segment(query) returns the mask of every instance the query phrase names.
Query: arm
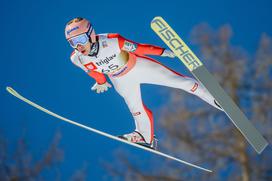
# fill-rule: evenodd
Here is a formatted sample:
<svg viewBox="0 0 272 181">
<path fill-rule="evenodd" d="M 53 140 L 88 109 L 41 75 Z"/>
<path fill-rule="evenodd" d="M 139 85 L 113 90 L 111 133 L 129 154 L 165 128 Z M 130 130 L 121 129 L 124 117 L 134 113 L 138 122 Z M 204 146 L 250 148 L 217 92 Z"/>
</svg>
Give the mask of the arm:
<svg viewBox="0 0 272 181">
<path fill-rule="evenodd" d="M 158 46 L 151 45 L 147 44 L 143 44 L 137 43 L 133 41 L 126 39 L 120 35 L 118 34 L 108 34 L 108 38 L 118 38 L 119 47 L 120 49 L 125 51 L 134 53 L 140 55 L 162 55 L 165 49 Z"/>
<path fill-rule="evenodd" d="M 79 59 L 75 54 L 75 50 L 71 55 L 71 60 L 73 64 L 80 68 L 84 71 L 91 77 L 99 84 L 103 84 L 107 82 L 105 75 L 99 72 L 98 72 L 91 70 L 87 69 L 86 67 L 82 65 Z"/>
<path fill-rule="evenodd" d="M 87 69 L 86 67 L 82 65 L 79 59 L 80 58 L 75 55 L 75 52 L 73 52 L 71 56 L 71 60 L 73 64 L 74 64 L 83 70 L 90 76 L 95 79 L 96 83 L 92 86 L 91 90 L 96 91 L 98 93 L 102 93 L 108 90 L 108 88 L 111 88 L 111 85 L 108 83 L 104 74 L 97 72 L 96 71 Z"/>
</svg>

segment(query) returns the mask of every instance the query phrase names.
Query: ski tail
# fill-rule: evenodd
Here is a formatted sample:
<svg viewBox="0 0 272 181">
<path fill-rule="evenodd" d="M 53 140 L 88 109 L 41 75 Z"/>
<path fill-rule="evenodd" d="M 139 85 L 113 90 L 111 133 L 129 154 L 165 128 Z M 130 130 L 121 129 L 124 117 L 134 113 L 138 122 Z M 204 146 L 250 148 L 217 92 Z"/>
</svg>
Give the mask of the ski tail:
<svg viewBox="0 0 272 181">
<path fill-rule="evenodd" d="M 69 123 L 79 127 L 95 133 L 114 140 L 125 143 L 138 148 L 161 156 L 178 162 L 207 172 L 212 172 L 212 170 L 207 169 L 203 167 L 190 163 L 172 156 L 155 150 L 149 148 L 133 143 L 127 141 L 112 135 L 98 130 L 84 125 L 66 118 L 59 115 L 53 112 L 48 110 L 41 106 L 35 103 L 24 97 L 17 92 L 12 88 L 11 87 L 7 87 L 6 90 L 11 94 L 24 102 L 25 102 L 34 107 L 48 114 L 61 120 Z"/>
</svg>

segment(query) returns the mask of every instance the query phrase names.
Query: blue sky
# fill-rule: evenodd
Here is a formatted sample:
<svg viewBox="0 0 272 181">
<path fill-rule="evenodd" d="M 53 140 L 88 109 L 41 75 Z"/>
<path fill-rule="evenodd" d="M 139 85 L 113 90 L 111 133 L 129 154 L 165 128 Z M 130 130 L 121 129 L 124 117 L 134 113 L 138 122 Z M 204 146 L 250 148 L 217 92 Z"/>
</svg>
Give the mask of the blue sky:
<svg viewBox="0 0 272 181">
<path fill-rule="evenodd" d="M 256 49 L 260 36 L 265 32 L 272 37 L 271 10 L 271 2 L 267 0 L 251 1 L 234 0 L 224 1 L 213 0 L 199 1 L 146 1 L 142 0 L 134 1 L 101 1 L 83 0 L 79 2 L 68 0 L 51 0 L 45 1 L 33 0 L 21 1 L 17 0 L 11 1 L 3 0 L 1 7 L 1 42 L 0 91 L 1 116 L 0 131 L 7 137 L 10 144 L 15 142 L 20 136 L 25 135 L 31 152 L 38 158 L 45 150 L 56 131 L 62 131 L 61 147 L 65 152 L 65 157 L 60 167 L 63 180 L 65 180 L 70 176 L 72 171 L 82 166 L 84 162 L 88 162 L 88 179 L 100 180 L 104 178 L 105 171 L 100 164 L 101 160 L 114 160 L 113 151 L 117 149 L 129 150 L 131 154 L 140 155 L 146 158 L 151 158 L 155 156 L 91 133 L 60 121 L 36 110 L 10 96 L 5 90 L 5 86 L 11 86 L 30 99 L 47 108 L 73 120 L 116 135 L 129 132 L 134 129 L 134 122 L 122 98 L 112 89 L 101 95 L 96 94 L 90 90 L 94 81 L 81 70 L 73 65 L 69 58 L 72 50 L 67 43 L 64 36 L 64 25 L 72 18 L 79 16 L 89 19 L 93 24 L 97 33 L 116 32 L 129 39 L 139 42 L 165 46 L 150 28 L 150 23 L 154 16 L 162 16 L 187 43 L 189 39 L 189 33 L 195 25 L 205 22 L 216 28 L 229 23 L 233 29 L 232 44 L 244 46 L 247 51 L 251 52 Z M 142 88 L 144 103 L 152 110 L 156 118 L 158 118 L 159 108 L 163 105 L 167 98 L 162 98 L 158 86 L 146 86 Z M 156 58 L 161 62 L 182 73 L 189 74 L 178 60 Z M 191 49 L 198 49 L 193 45 Z M 14 148 L 11 144 L 10 149 Z"/>
</svg>

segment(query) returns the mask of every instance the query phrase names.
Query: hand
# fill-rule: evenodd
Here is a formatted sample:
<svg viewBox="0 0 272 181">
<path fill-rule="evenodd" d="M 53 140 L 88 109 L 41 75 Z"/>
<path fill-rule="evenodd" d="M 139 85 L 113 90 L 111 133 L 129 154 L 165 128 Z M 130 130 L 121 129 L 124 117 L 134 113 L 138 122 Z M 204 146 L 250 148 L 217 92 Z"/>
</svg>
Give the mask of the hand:
<svg viewBox="0 0 272 181">
<path fill-rule="evenodd" d="M 169 57 L 172 58 L 176 57 L 174 53 L 170 50 L 165 49 L 161 55 L 161 56 L 165 57 Z"/>
<path fill-rule="evenodd" d="M 110 84 L 107 82 L 103 83 L 105 84 L 100 84 L 96 83 L 92 86 L 91 90 L 96 91 L 96 93 L 99 93 L 97 94 L 102 93 L 104 93 L 102 92 L 109 90 L 107 89 L 112 87 L 111 84 Z"/>
</svg>

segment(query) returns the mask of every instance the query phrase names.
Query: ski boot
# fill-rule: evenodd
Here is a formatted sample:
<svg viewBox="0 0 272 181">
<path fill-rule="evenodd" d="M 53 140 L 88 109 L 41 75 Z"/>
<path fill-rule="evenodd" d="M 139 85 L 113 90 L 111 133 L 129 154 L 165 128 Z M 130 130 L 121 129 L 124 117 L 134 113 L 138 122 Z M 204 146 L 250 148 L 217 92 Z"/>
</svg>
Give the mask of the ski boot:
<svg viewBox="0 0 272 181">
<path fill-rule="evenodd" d="M 155 150 L 157 150 L 157 144 L 158 140 L 157 140 L 154 135 L 154 137 L 151 143 L 147 143 L 144 138 L 139 132 L 135 131 L 134 132 L 127 134 L 126 134 L 119 136 L 118 137 L 127 141 L 138 144 L 145 147 Z"/>
<path fill-rule="evenodd" d="M 219 103 L 214 99 L 214 102 L 217 107 L 221 110 L 223 111 L 223 110 Z"/>
</svg>

